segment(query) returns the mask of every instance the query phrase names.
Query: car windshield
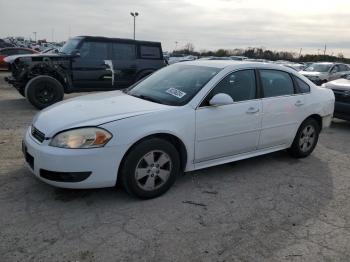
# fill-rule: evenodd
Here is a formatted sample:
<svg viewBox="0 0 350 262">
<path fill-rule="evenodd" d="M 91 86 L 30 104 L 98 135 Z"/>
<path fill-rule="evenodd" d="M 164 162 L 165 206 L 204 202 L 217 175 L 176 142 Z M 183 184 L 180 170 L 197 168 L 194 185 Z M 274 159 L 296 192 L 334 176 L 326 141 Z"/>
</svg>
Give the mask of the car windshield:
<svg viewBox="0 0 350 262">
<path fill-rule="evenodd" d="M 316 63 L 312 64 L 306 68 L 305 67 L 304 71 L 315 72 L 328 72 L 332 65 L 330 64 L 325 64 Z"/>
<path fill-rule="evenodd" d="M 79 44 L 80 40 L 81 39 L 73 38 L 71 39 L 69 39 L 63 46 L 60 50 L 59 52 L 66 54 L 70 54 L 76 49 L 78 44 Z"/>
<path fill-rule="evenodd" d="M 201 66 L 187 65 L 183 65 L 176 64 L 164 68 L 156 72 L 130 88 L 126 93 L 133 96 L 159 103 L 175 106 L 180 106 L 189 102 L 209 80 L 213 78 L 221 69 L 217 68 Z"/>
</svg>

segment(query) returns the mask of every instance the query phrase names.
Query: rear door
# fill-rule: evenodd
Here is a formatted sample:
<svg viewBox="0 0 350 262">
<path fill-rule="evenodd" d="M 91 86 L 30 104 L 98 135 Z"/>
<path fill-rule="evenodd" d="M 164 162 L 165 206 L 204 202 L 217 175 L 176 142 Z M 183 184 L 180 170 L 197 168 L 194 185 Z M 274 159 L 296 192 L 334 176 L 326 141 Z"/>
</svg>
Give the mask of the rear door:
<svg viewBox="0 0 350 262">
<path fill-rule="evenodd" d="M 130 86 L 134 82 L 137 71 L 137 62 L 136 57 L 137 51 L 136 44 L 131 42 L 113 42 L 112 45 L 112 52 L 113 74 L 113 84 L 114 88 L 124 88 Z"/>
<path fill-rule="evenodd" d="M 289 143 L 294 137 L 296 131 L 305 114 L 305 109 L 306 99 L 304 95 L 298 94 L 292 76 L 287 72 L 276 70 L 265 69 L 259 71 L 261 82 L 263 96 L 262 103 L 263 108 L 262 127 L 259 144 L 259 149 L 285 145 Z"/>
<path fill-rule="evenodd" d="M 92 89 L 96 90 L 111 89 L 112 87 L 112 72 L 106 64 L 105 60 L 110 60 L 111 44 L 107 42 L 97 41 L 84 40 L 79 49 L 80 56 L 73 59 L 72 65 L 73 77 L 73 84 L 75 88 L 82 89 Z"/>
</svg>

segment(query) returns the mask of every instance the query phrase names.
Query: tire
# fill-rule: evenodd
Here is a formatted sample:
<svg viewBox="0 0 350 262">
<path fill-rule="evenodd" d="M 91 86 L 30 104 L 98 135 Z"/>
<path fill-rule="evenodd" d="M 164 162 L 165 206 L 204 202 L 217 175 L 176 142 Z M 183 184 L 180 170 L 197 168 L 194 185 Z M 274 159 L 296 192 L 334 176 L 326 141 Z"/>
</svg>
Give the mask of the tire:
<svg viewBox="0 0 350 262">
<path fill-rule="evenodd" d="M 291 156 L 295 157 L 296 158 L 304 158 L 310 155 L 313 151 L 318 141 L 320 129 L 320 127 L 318 123 L 315 119 L 311 118 L 308 118 L 303 122 L 299 128 L 295 137 L 292 145 L 288 150 Z"/>
<path fill-rule="evenodd" d="M 38 109 L 42 109 L 62 100 L 64 96 L 64 89 L 60 82 L 54 78 L 49 76 L 37 76 L 28 82 L 25 88 L 25 95 L 31 104 Z"/>
<path fill-rule="evenodd" d="M 122 168 L 120 173 L 123 186 L 128 193 L 142 199 L 148 199 L 157 197 L 163 194 L 172 186 L 176 179 L 176 178 L 180 171 L 180 160 L 179 155 L 175 147 L 170 143 L 162 139 L 157 138 L 153 138 L 144 141 L 136 145 L 128 154 L 123 162 Z"/>
</svg>

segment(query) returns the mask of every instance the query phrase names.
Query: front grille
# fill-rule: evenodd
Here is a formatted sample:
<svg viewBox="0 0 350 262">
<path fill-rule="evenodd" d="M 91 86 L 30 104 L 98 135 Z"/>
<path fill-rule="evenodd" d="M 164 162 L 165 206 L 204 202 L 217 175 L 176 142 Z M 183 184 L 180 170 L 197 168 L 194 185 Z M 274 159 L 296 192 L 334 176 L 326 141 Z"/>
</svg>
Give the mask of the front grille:
<svg viewBox="0 0 350 262">
<path fill-rule="evenodd" d="M 31 133 L 33 137 L 37 140 L 42 143 L 45 139 L 45 134 L 43 133 L 33 126 L 31 128 Z"/>
</svg>

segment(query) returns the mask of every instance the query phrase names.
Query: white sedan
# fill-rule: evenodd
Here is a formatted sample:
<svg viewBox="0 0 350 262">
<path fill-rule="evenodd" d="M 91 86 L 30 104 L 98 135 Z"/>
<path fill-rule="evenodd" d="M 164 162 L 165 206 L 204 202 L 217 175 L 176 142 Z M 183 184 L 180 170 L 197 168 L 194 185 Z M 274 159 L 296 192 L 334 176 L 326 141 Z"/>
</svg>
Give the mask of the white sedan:
<svg viewBox="0 0 350 262">
<path fill-rule="evenodd" d="M 307 157 L 314 149 L 318 140 L 319 132 L 330 124 L 334 108 L 334 96 L 331 90 L 318 87 L 294 70 L 277 65 L 251 62 L 221 61 L 195 61 L 176 64 L 163 68 L 142 81 L 123 91 L 108 92 L 83 96 L 58 103 L 38 113 L 26 133 L 23 143 L 23 151 L 29 167 L 36 177 L 49 184 L 65 188 L 87 188 L 110 187 L 120 182 L 129 193 L 141 198 L 150 198 L 158 196 L 167 191 L 181 172 L 195 170 L 286 149 L 295 157 Z"/>
</svg>

